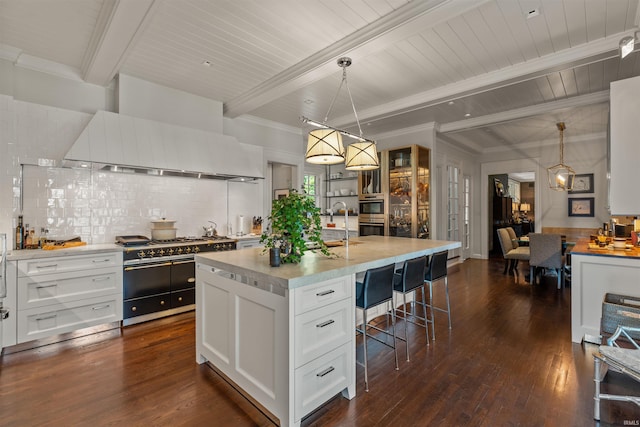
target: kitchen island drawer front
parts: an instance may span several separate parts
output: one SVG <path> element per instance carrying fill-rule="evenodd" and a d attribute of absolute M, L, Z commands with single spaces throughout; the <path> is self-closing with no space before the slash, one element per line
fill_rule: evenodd
<path fill-rule="evenodd" d="M 124 310 L 123 314 L 125 319 L 152 313 L 163 310 L 167 310 L 171 308 L 171 294 L 167 292 L 163 294 L 129 300 L 123 303 Z"/>
<path fill-rule="evenodd" d="M 319 358 L 295 370 L 295 418 L 299 419 L 317 408 L 338 393 L 348 387 L 353 376 L 354 364 L 350 357 L 350 347 L 353 343 L 347 343 Z"/>
<path fill-rule="evenodd" d="M 85 255 L 55 256 L 48 258 L 44 258 L 28 260 L 18 260 L 18 275 L 21 277 L 44 274 L 67 272 L 99 268 L 113 267 L 122 268 L 122 252 L 107 252 L 99 254 Z"/>
<path fill-rule="evenodd" d="M 116 296 L 85 299 L 63 304 L 58 304 L 18 311 L 17 315 L 18 333 L 18 343 L 39 339 L 88 327 L 122 320 L 122 299 Z"/>
<path fill-rule="evenodd" d="M 349 297 L 352 295 L 352 289 L 355 285 L 355 277 L 351 274 L 350 276 L 327 280 L 314 285 L 306 286 L 295 290 L 295 314 L 298 315 L 317 308 L 325 306 Z"/>
<path fill-rule="evenodd" d="M 193 289 L 189 289 L 175 292 L 171 292 L 171 307 L 173 308 L 182 307 L 188 305 L 195 304 L 195 288 L 191 288 Z"/>
<path fill-rule="evenodd" d="M 25 309 L 89 298 L 121 293 L 122 287 L 121 269 L 106 268 L 102 269 L 88 270 L 84 272 L 72 272 L 18 278 L 18 304 L 21 309 Z"/>
<path fill-rule="evenodd" d="M 301 366 L 331 350 L 351 340 L 354 332 L 353 323 L 354 310 L 350 299 L 346 299 L 339 302 L 308 312 L 296 317 L 295 328 L 295 353 L 296 368 Z"/>

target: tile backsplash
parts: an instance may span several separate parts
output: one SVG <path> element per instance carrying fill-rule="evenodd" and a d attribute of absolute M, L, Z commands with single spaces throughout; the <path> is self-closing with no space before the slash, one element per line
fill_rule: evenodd
<path fill-rule="evenodd" d="M 25 165 L 23 172 L 23 210 L 24 222 L 29 224 L 39 234 L 41 228 L 46 228 L 50 237 L 63 237 L 80 236 L 82 240 L 92 244 L 113 242 L 116 235 L 150 235 L 151 220 L 163 218 L 175 220 L 178 236 L 200 236 L 209 220 L 217 222 L 219 232 L 224 232 L 223 226 L 227 223 L 227 185 L 225 181 L 195 179 L 191 178 L 133 175 L 83 169 L 73 169 Z"/>

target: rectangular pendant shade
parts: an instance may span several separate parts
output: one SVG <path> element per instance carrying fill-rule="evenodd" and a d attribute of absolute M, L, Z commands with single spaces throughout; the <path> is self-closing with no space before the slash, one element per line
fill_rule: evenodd
<path fill-rule="evenodd" d="M 369 170 L 378 169 L 379 165 L 376 147 L 375 143 L 371 142 L 356 142 L 347 146 L 345 168 L 347 170 Z"/>
<path fill-rule="evenodd" d="M 313 164 L 336 164 L 344 161 L 344 149 L 341 135 L 337 130 L 331 129 L 316 129 L 308 133 L 308 139 L 306 155 L 306 161 Z"/>

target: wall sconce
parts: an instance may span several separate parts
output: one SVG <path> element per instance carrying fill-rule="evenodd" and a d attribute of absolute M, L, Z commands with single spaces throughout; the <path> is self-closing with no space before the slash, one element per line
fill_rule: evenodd
<path fill-rule="evenodd" d="M 627 36 L 621 39 L 619 43 L 619 53 L 622 60 L 624 58 L 634 51 L 635 45 L 635 41 L 638 35 L 638 31 L 632 36 Z"/>

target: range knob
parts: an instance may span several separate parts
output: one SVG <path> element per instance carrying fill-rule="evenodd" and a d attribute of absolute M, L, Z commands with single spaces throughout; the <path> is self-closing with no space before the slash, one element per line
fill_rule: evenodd
<path fill-rule="evenodd" d="M 191 248 L 188 246 L 187 246 L 184 251 L 188 254 L 191 253 Z"/>
<path fill-rule="evenodd" d="M 178 247 L 175 252 L 178 254 L 182 254 L 183 250 L 182 247 Z"/>
<path fill-rule="evenodd" d="M 173 255 L 174 251 L 174 249 L 173 248 L 169 248 L 167 251 L 167 252 L 169 255 Z"/>
<path fill-rule="evenodd" d="M 155 252 L 156 253 L 153 249 L 148 251 L 148 255 L 152 257 L 155 256 Z"/>
<path fill-rule="evenodd" d="M 137 252 L 139 253 L 137 254 L 139 258 L 144 258 L 145 256 L 145 252 L 141 250 L 142 251 Z"/>
<path fill-rule="evenodd" d="M 201 249 L 197 246 L 194 246 L 193 251 L 194 253 L 198 253 L 200 250 Z"/>
<path fill-rule="evenodd" d="M 163 256 L 165 253 L 164 249 L 159 249 L 157 252 L 159 256 Z"/>

